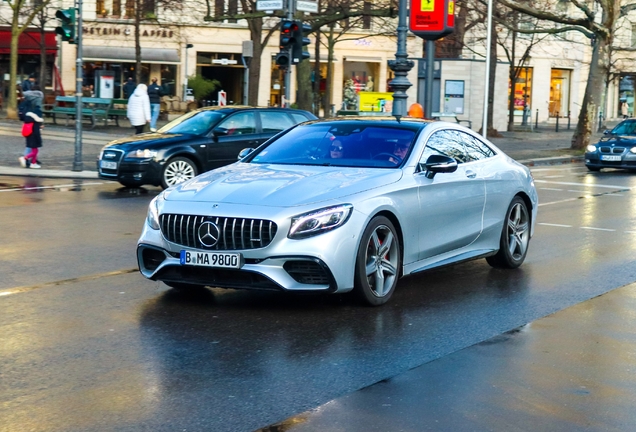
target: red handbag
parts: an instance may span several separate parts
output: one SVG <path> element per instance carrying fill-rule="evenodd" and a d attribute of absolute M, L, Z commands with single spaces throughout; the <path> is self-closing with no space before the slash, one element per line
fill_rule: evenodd
<path fill-rule="evenodd" d="M 31 135 L 33 131 L 33 127 L 34 123 L 24 123 L 22 129 L 22 135 L 23 137 L 27 137 Z"/>

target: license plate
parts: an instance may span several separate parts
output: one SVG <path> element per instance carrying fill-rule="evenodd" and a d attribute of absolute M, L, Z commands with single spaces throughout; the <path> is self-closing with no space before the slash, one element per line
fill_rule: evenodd
<path fill-rule="evenodd" d="M 608 161 L 621 161 L 621 156 L 619 155 L 602 155 L 601 158 L 601 160 Z"/>
<path fill-rule="evenodd" d="M 117 169 L 117 162 L 107 161 L 101 160 L 100 163 L 100 167 L 103 169 Z"/>
<path fill-rule="evenodd" d="M 184 250 L 180 250 L 180 261 L 181 265 L 203 266 L 210 267 L 233 268 L 240 268 L 242 265 L 242 256 L 238 253 L 227 253 L 205 252 L 197 252 Z"/>

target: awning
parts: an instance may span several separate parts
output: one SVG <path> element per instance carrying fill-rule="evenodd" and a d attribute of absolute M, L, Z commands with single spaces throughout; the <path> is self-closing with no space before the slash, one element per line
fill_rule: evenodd
<path fill-rule="evenodd" d="M 373 63 L 382 63 L 383 59 L 379 57 L 374 57 L 354 56 L 346 56 L 343 61 L 352 62 Z"/>
<path fill-rule="evenodd" d="M 83 61 L 98 61 L 121 62 L 131 63 L 136 62 L 135 48 L 127 47 L 124 48 L 120 47 L 89 46 L 83 45 Z M 147 48 L 141 47 L 141 57 L 143 63 L 177 64 L 181 63 L 176 49 Z"/>
<path fill-rule="evenodd" d="M 39 55 L 41 47 L 41 36 L 39 31 L 25 31 L 19 36 L 18 43 L 18 54 L 35 55 Z M 0 54 L 10 54 L 11 34 L 11 30 L 0 30 Z M 44 39 L 46 54 L 55 54 L 57 51 L 57 45 L 56 34 L 53 32 L 45 32 Z"/>

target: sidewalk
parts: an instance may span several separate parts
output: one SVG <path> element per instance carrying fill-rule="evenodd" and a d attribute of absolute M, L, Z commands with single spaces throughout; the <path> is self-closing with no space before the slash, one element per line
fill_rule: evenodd
<path fill-rule="evenodd" d="M 76 178 L 81 179 L 97 178 L 96 161 L 102 147 L 110 141 L 118 138 L 132 135 L 133 131 L 131 127 L 98 126 L 93 130 L 83 129 L 81 151 L 81 170 L 73 170 L 75 158 L 75 130 L 73 124 L 68 127 L 62 124 L 54 125 L 48 118 L 43 132 L 44 144 L 41 154 L 42 169 L 26 169 L 19 167 L 18 158 L 24 150 L 24 142 L 20 134 L 21 122 L 4 119 L 0 119 L 0 136 L 15 137 L 11 142 L 0 145 L 0 175 Z M 570 149 L 573 130 L 564 130 L 557 132 L 544 130 L 539 132 L 501 132 L 503 138 L 491 138 L 494 144 L 514 159 L 528 166 L 568 163 L 573 161 L 582 160 L 582 154 Z M 592 138 L 592 142 L 597 141 L 603 134 L 595 133 Z"/>

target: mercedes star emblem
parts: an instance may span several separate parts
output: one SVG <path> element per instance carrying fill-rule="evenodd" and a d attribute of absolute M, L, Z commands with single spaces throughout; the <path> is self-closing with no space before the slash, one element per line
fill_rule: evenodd
<path fill-rule="evenodd" d="M 201 223 L 198 229 L 198 238 L 202 245 L 206 247 L 212 247 L 216 245 L 219 239 L 220 235 L 220 231 L 218 227 L 215 223 L 208 221 Z"/>

